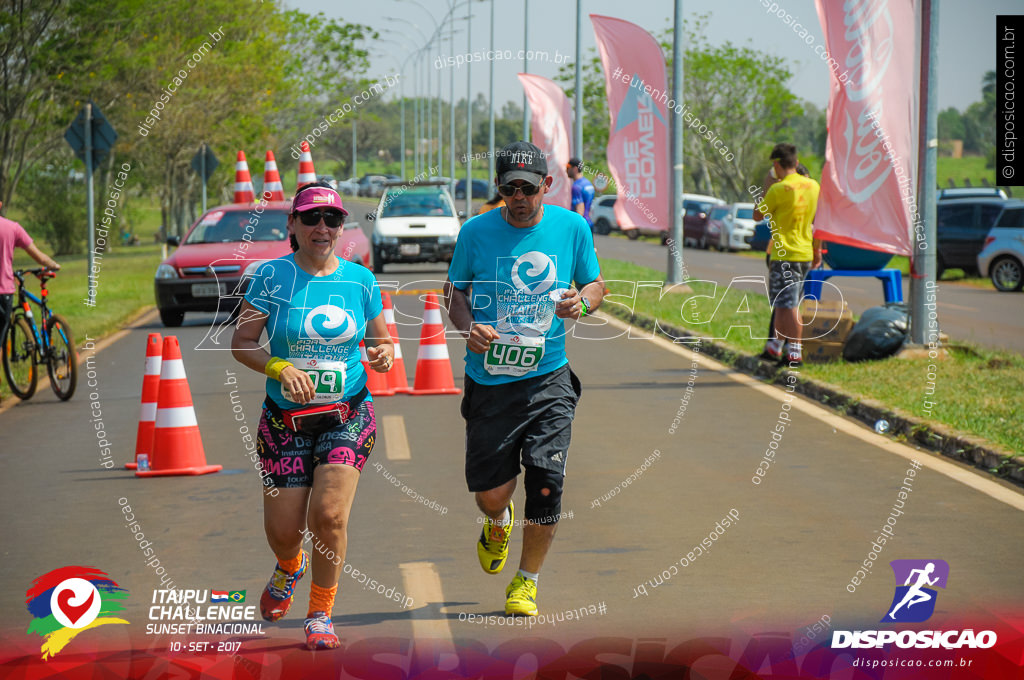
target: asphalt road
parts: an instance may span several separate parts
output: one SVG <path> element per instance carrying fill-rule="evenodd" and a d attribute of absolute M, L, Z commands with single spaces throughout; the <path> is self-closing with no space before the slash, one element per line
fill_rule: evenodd
<path fill-rule="evenodd" d="M 347 665 L 378 651 L 375 663 L 410 668 L 413 638 L 495 651 L 526 637 L 541 656 L 552 656 L 586 640 L 606 639 L 598 646 L 635 659 L 643 644 L 664 646 L 717 634 L 741 640 L 768 634 L 794 641 L 825 615 L 833 628 L 875 627 L 892 599 L 894 580 L 886 562 L 900 557 L 947 560 L 952 574 L 929 625 L 943 628 L 1019 612 L 1023 595 L 1013 571 L 1022 556 L 1024 495 L 984 475 L 888 440 L 779 388 L 766 387 L 666 342 L 631 338 L 617 324 L 596 317 L 569 342 L 570 359 L 584 386 L 568 461 L 562 523 L 538 585 L 541 614 L 588 611 L 581 620 L 539 621 L 530 629 L 468 619 L 501 613 L 505 587 L 514 573 L 522 536 L 517 530 L 505 574 L 491 577 L 480 570 L 475 553 L 480 519 L 463 479 L 463 426 L 457 396 L 383 397 L 375 402 L 382 434 L 360 481 L 349 529 L 348 563 L 392 592 L 413 599 L 407 608 L 343 574 L 333 620 L 348 655 L 318 655 Z M 4 474 L 0 479 L 0 511 L 4 521 L 0 637 L 5 654 L 39 655 L 39 638 L 26 635 L 25 592 L 37 576 L 64 565 L 92 565 L 104 570 L 130 593 L 124 614 L 129 626 L 107 626 L 81 634 L 118 648 L 148 649 L 159 658 L 188 636 L 145 634 L 158 579 L 123 520 L 122 504 L 129 503 L 156 555 L 178 588 L 245 590 L 254 605 L 275 562 L 263 536 L 259 478 L 244 448 L 239 426 L 256 427 L 264 377 L 237 365 L 225 349 L 197 350 L 215 317 L 191 313 L 177 330 L 208 462 L 225 466 L 222 473 L 202 476 L 140 479 L 119 467 L 133 455 L 146 334 L 166 331 L 152 317 L 94 356 L 71 403 L 59 403 L 43 386 L 35 399 L 0 412 Z M 206 636 L 198 639 L 243 641 L 242 657 L 264 667 L 263 677 L 296 677 L 309 578 L 302 580 L 293 614 L 254 637 Z M 893 509 L 913 458 L 921 465 L 894 527 L 895 536 L 853 594 L 847 587 Z M 382 286 L 428 287 L 414 282 L 444 279 L 444 268 L 416 265 L 380 275 Z M 422 319 L 423 301 L 419 295 L 395 295 L 399 319 Z M 410 383 L 415 369 L 417 327 L 411 322 L 401 332 Z M 105 470 L 95 436 L 100 422 L 119 466 Z M 204 666 L 240 661 L 180 651 L 175 657 Z M 449 341 L 456 384 L 461 385 L 463 344 Z M 364 669 L 355 677 L 404 677 Z M 656 249 L 644 244 L 621 244 L 639 254 Z M 773 458 L 764 458 L 781 423 Z M 710 550 L 689 556 L 707 538 Z"/>

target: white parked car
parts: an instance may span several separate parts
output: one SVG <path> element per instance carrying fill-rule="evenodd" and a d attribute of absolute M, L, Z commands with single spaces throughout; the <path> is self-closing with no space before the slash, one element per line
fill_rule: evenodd
<path fill-rule="evenodd" d="M 1012 200 L 1007 202 L 985 240 L 983 248 L 977 257 L 978 269 L 982 276 L 988 276 L 997 290 L 1005 292 L 1020 291 L 1024 286 L 1024 201 Z"/>
<path fill-rule="evenodd" d="M 337 182 L 337 191 L 342 194 L 347 195 L 357 195 L 359 188 L 359 178 L 351 177 L 345 180 L 341 180 Z"/>
<path fill-rule="evenodd" d="M 595 232 L 600 235 L 607 235 L 613 230 L 620 230 L 614 211 L 614 206 L 618 196 L 614 193 L 597 196 L 592 203 L 590 211 L 590 217 L 593 223 Z"/>
<path fill-rule="evenodd" d="M 398 181 L 385 183 L 376 211 L 367 214 L 367 219 L 373 222 L 372 243 L 374 273 L 382 273 L 384 264 L 398 262 L 451 262 L 464 214 L 457 211 L 447 185 L 441 181 L 431 180 L 415 184 Z"/>
<path fill-rule="evenodd" d="M 727 205 L 713 207 L 709 216 L 706 231 L 707 242 L 710 246 L 722 251 L 750 250 L 749 237 L 753 236 L 755 224 L 753 217 L 754 203 L 734 203 Z"/>

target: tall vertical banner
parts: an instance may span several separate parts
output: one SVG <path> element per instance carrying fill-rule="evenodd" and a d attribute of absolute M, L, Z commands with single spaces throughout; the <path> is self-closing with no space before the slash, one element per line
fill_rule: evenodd
<path fill-rule="evenodd" d="M 572 127 L 572 109 L 569 101 L 561 87 L 550 79 L 536 75 L 519 73 L 518 77 L 524 89 L 531 112 L 531 129 L 533 143 L 547 155 L 548 170 L 554 181 L 543 202 L 567 208 L 571 206 L 571 185 L 566 170 L 566 166 L 570 158 L 570 143 Z"/>
<path fill-rule="evenodd" d="M 844 3 L 816 0 L 817 10 L 830 56 L 838 65 L 831 74 L 826 153 L 814 234 L 825 240 L 902 255 L 910 255 L 915 232 L 923 239 L 915 197 L 917 113 L 915 59 L 916 39 L 907 39 L 907 31 L 918 26 L 915 0 L 851 0 Z"/>
<path fill-rule="evenodd" d="M 667 104 L 667 78 L 663 53 L 655 39 L 642 27 L 620 19 L 590 14 L 606 79 L 606 90 L 611 121 L 607 154 L 608 163 L 617 187 L 619 199 L 615 203 L 614 210 L 619 224 L 666 230 L 671 226 L 671 204 L 668 147 L 669 134 Z"/>

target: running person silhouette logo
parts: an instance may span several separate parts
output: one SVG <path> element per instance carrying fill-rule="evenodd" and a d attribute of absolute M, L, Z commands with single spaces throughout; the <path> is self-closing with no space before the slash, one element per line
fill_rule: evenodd
<path fill-rule="evenodd" d="M 933 615 L 938 593 L 935 587 L 946 588 L 949 571 L 949 564 L 941 559 L 907 560 L 890 561 L 897 584 L 894 596 L 887 613 L 881 622 L 924 622 Z"/>

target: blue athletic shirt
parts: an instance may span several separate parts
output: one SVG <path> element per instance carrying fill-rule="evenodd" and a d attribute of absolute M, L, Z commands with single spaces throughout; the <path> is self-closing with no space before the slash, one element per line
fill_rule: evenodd
<path fill-rule="evenodd" d="M 293 253 L 283 257 L 265 262 L 258 269 L 244 299 L 258 310 L 269 315 L 266 324 L 270 355 L 282 358 L 313 358 L 319 361 L 336 361 L 345 363 L 345 389 L 337 402 L 357 395 L 366 383 L 366 374 L 361 362 L 359 343 L 364 337 L 367 323 L 382 313 L 382 297 L 375 278 L 367 269 L 357 264 L 341 262 L 335 272 L 327 276 L 313 277 L 297 266 Z M 281 383 L 268 377 L 266 384 L 267 394 L 283 409 L 295 408 L 303 405 L 286 399 L 282 394 Z"/>
<path fill-rule="evenodd" d="M 491 385 L 540 376 L 566 365 L 564 320 L 554 316 L 554 302 L 549 297 L 550 291 L 569 288 L 573 282 L 580 286 L 593 282 L 600 274 L 591 231 L 585 220 L 578 214 L 557 206 L 545 205 L 542 221 L 533 227 L 515 228 L 502 219 L 502 210 L 493 210 L 468 220 L 461 229 L 448 275 L 455 287 L 463 291 L 472 286 L 471 305 L 474 321 L 490 325 L 500 333 L 545 336 L 544 356 L 535 369 L 521 376 L 493 375 L 484 369 L 484 355 L 466 351 L 466 373 L 477 383 Z"/>
<path fill-rule="evenodd" d="M 595 189 L 592 183 L 584 177 L 579 177 L 573 184 L 571 190 L 571 208 L 575 211 L 576 206 L 580 203 L 584 204 L 583 216 L 589 225 L 593 225 L 590 216 L 590 210 L 595 194 Z"/>

